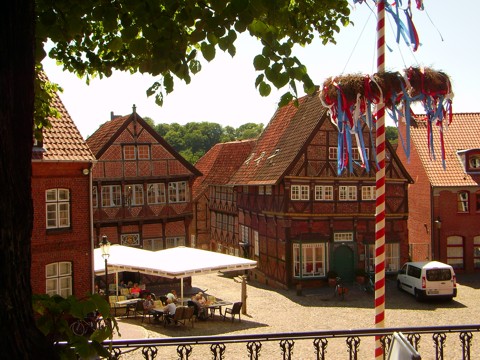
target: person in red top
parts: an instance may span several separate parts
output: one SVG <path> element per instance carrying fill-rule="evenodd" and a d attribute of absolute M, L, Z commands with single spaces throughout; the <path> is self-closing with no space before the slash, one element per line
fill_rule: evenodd
<path fill-rule="evenodd" d="M 140 295 L 141 289 L 138 285 L 137 283 L 134 283 L 133 287 L 130 289 L 130 293 L 134 296 L 132 297 L 138 298 Z"/>

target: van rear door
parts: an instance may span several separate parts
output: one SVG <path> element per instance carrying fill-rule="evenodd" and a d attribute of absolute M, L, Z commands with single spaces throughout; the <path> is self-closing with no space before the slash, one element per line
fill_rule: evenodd
<path fill-rule="evenodd" d="M 451 268 L 447 267 L 443 267 L 441 268 L 434 268 L 426 269 L 425 273 L 426 281 L 426 296 L 432 296 L 453 295 L 455 284 L 455 277 Z"/>

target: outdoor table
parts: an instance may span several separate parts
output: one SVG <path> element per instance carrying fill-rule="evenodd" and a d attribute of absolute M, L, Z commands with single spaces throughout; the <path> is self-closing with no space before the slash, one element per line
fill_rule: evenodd
<path fill-rule="evenodd" d="M 210 310 L 210 317 L 214 318 L 213 317 L 217 309 L 219 310 L 220 316 L 223 316 L 222 309 L 223 306 L 228 306 L 234 304 L 231 302 L 227 301 L 217 300 L 217 301 L 211 304 L 204 305 L 206 306 L 204 307 Z"/>
<path fill-rule="evenodd" d="M 116 305 L 120 305 L 120 306 L 124 305 L 128 305 L 135 304 L 139 301 L 142 301 L 142 299 L 137 298 L 135 299 L 128 299 L 115 302 Z"/>
<path fill-rule="evenodd" d="M 150 311 L 153 315 L 154 316 L 154 320 L 160 322 L 160 319 L 163 318 L 164 313 L 163 309 L 162 309 L 152 308 L 154 309 L 150 309 Z"/>

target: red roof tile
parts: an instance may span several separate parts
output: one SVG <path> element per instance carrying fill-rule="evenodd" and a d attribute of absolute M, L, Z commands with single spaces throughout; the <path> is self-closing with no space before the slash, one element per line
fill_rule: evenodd
<path fill-rule="evenodd" d="M 411 126 L 411 139 L 417 151 L 430 182 L 432 186 L 478 186 L 480 182 L 480 176 L 467 173 L 458 152 L 463 150 L 474 149 L 480 149 L 480 113 L 458 113 L 453 115 L 452 123 L 444 131 L 444 140 L 446 169 L 442 167 L 439 127 L 433 125 L 433 136 L 435 157 L 429 152 L 427 138 L 427 128 L 425 119 L 420 116 L 416 116 L 417 120 L 416 125 Z"/>
<path fill-rule="evenodd" d="M 235 175 L 231 179 L 230 183 L 240 185 L 257 184 L 274 184 L 278 182 L 299 155 L 302 148 L 313 134 L 315 129 L 325 117 L 327 109 L 321 104 L 318 94 L 301 97 L 297 108 L 293 103 L 278 109 L 258 140 L 255 147 L 250 155 L 241 166 Z"/>
<path fill-rule="evenodd" d="M 59 111 L 60 115 L 59 119 L 49 118 L 52 127 L 43 130 L 43 150 L 35 147 L 32 156 L 32 160 L 55 161 L 80 161 L 93 162 L 95 158 L 92 153 L 63 104 L 57 93 L 52 100 L 52 106 Z M 41 76 L 47 79 L 47 75 L 43 74 Z"/>
<path fill-rule="evenodd" d="M 195 164 L 196 168 L 202 172 L 203 176 L 196 179 L 193 185 L 193 197 L 194 199 L 201 195 L 207 189 L 209 185 L 222 185 L 228 183 L 231 177 L 251 152 L 256 142 L 255 138 L 247 140 L 237 141 L 216 144 Z"/>

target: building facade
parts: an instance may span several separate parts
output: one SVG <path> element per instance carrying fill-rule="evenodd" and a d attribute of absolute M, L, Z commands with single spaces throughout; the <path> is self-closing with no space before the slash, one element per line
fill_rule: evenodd
<path fill-rule="evenodd" d="M 113 117 L 86 140 L 98 160 L 93 172 L 92 200 L 93 212 L 94 237 L 97 244 L 104 234 L 111 243 L 143 248 L 151 250 L 158 250 L 172 247 L 189 245 L 189 227 L 193 217 L 191 197 L 193 180 L 201 173 L 182 157 L 148 124 L 137 114 L 134 106 L 132 115 Z"/>
<path fill-rule="evenodd" d="M 457 272 L 480 272 L 480 228 L 478 224 L 480 220 L 480 113 L 459 113 L 453 115 L 452 123 L 445 127 L 441 140 L 438 126 L 431 126 L 432 136 L 429 141 L 426 118 L 422 116 L 415 116 L 410 131 L 410 153 L 409 160 L 399 145 L 398 155 L 415 181 L 409 188 L 410 215 L 408 222 L 410 245 L 413 260 L 438 260 L 452 265 Z M 405 132 L 405 124 L 400 122 L 400 129 L 403 139 L 407 139 Z M 442 161 L 442 150 L 444 154 L 445 162 Z M 433 149 L 428 145 L 433 143 Z"/>
<path fill-rule="evenodd" d="M 35 140 L 32 157 L 32 194 L 34 214 L 34 222 L 31 243 L 31 283 L 33 293 L 54 295 L 58 294 L 66 297 L 73 294 L 80 299 L 93 291 L 92 275 L 93 259 L 90 194 L 91 184 L 91 172 L 95 159 L 58 96 L 54 96 L 53 105 L 60 114 L 59 118 L 49 118 L 51 127 L 43 129 L 42 140 Z"/>

